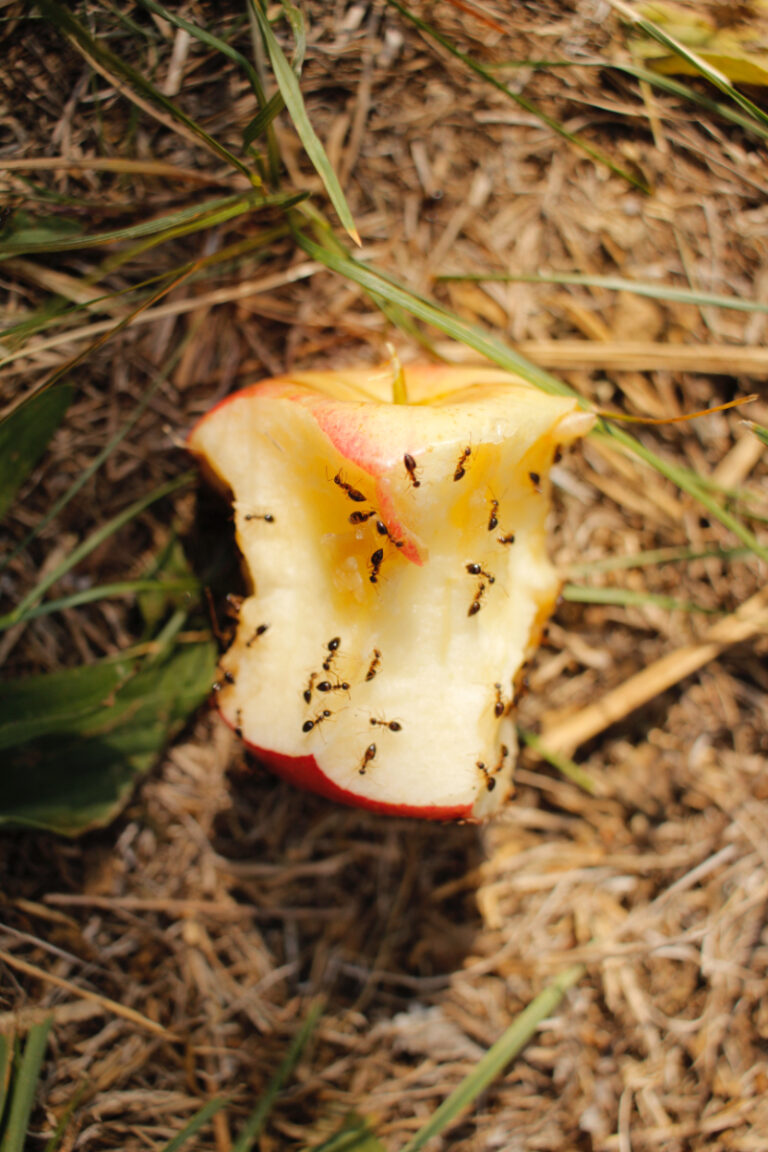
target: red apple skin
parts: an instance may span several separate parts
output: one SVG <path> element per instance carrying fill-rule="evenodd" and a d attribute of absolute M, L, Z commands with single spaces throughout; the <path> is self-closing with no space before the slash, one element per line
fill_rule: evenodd
<path fill-rule="evenodd" d="M 258 761 L 266 765 L 279 777 L 295 787 L 312 792 L 324 798 L 347 806 L 366 810 L 383 815 L 451 822 L 462 821 L 473 823 L 479 822 L 472 816 L 472 805 L 434 806 L 392 805 L 364 797 L 341 788 L 328 778 L 319 768 L 313 756 L 292 757 L 259 747 L 243 740 L 243 744 Z M 219 708 L 219 714 L 226 725 L 236 732 L 237 730 Z"/>
<path fill-rule="evenodd" d="M 371 799 L 341 788 L 324 775 L 311 755 L 298 758 L 286 756 L 266 749 L 258 748 L 246 742 L 246 747 L 262 762 L 269 766 L 275 774 L 296 787 L 313 792 L 329 800 L 360 809 L 365 809 L 378 814 L 441 821 L 465 820 L 469 822 L 477 822 L 472 816 L 472 805 L 460 806 L 431 806 L 393 805 Z"/>

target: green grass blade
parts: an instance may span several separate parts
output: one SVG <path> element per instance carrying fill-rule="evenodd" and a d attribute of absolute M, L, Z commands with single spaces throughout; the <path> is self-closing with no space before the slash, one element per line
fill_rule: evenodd
<path fill-rule="evenodd" d="M 640 16 L 628 5 L 619 0 L 610 0 L 612 5 L 633 27 L 637 28 L 686 62 L 751 116 L 759 125 L 768 126 L 768 115 L 756 104 L 736 89 L 726 76 L 713 67 L 656 23 Z"/>
<path fill-rule="evenodd" d="M 564 273 L 516 274 L 489 273 L 465 275 L 440 275 L 436 279 L 440 281 L 503 282 L 516 282 L 583 286 L 630 293 L 655 299 L 693 304 L 702 307 L 718 307 L 747 312 L 768 313 L 768 302 L 749 300 L 734 296 L 715 294 L 679 288 L 673 286 L 635 281 L 613 276 L 598 276 Z"/>
<path fill-rule="evenodd" d="M 0 424 L 0 519 L 4 516 L 13 503 L 15 495 L 42 456 L 51 438 L 59 426 L 72 399 L 73 390 L 69 385 L 62 384 L 37 395 L 11 412 Z"/>
<path fill-rule="evenodd" d="M 614 440 L 635 455 L 641 458 L 704 506 L 710 514 L 732 532 L 736 537 L 756 555 L 768 563 L 768 548 L 762 545 L 750 530 L 736 517 L 720 505 L 705 487 L 702 481 L 688 470 L 667 461 L 645 446 L 642 442 L 631 436 L 622 428 L 601 420 L 593 434 L 605 436 Z"/>
<path fill-rule="evenodd" d="M 679 611 L 694 613 L 716 614 L 717 610 L 689 601 L 683 601 L 670 596 L 635 590 L 614 587 L 604 588 L 567 584 L 562 589 L 563 599 L 570 602 L 613 605 L 625 607 L 650 605 L 662 608 L 668 611 Z"/>
<path fill-rule="evenodd" d="M 215 1114 L 219 1112 L 228 1102 L 227 1098 L 216 1098 L 204 1105 L 190 1120 L 181 1132 L 180 1132 L 164 1147 L 163 1152 L 176 1152 L 186 1144 L 188 1140 L 206 1126 Z"/>
<path fill-rule="evenodd" d="M 13 1030 L 5 1032 L 0 1031 L 0 1148 L 2 1137 L 3 1123 L 6 1107 L 12 1069 L 14 1048 L 13 1043 Z"/>
<path fill-rule="evenodd" d="M 9 1106 L 7 1122 L 0 1147 L 3 1152 L 24 1152 L 28 1146 L 26 1138 L 29 1122 L 52 1021 L 50 1017 L 47 1020 L 30 1028 L 19 1065 L 12 1082 L 12 1094 Z"/>
<path fill-rule="evenodd" d="M 590 795 L 597 795 L 599 790 L 597 785 L 590 775 L 571 759 L 561 754 L 550 751 L 535 733 L 518 727 L 517 730 L 520 740 L 565 777 Z"/>
<path fill-rule="evenodd" d="M 351 1112 L 344 1120 L 339 1130 L 329 1138 L 312 1147 L 311 1152 L 386 1152 L 384 1146 L 378 1139 L 365 1118 Z"/>
<path fill-rule="evenodd" d="M 500 341 L 481 330 L 460 320 L 449 311 L 405 289 L 392 278 L 326 246 L 315 242 L 298 230 L 297 242 L 308 255 L 345 277 L 357 283 L 374 297 L 380 296 L 405 309 L 417 318 L 437 328 L 453 339 L 465 344 L 506 370 L 518 374 L 546 392 L 576 397 L 587 408 L 586 403 L 570 388 L 551 374 L 533 364 Z M 706 489 L 704 482 L 689 470 L 669 463 L 623 429 L 600 419 L 594 433 L 613 439 L 634 455 L 639 457 L 698 501 L 756 555 L 768 563 L 768 550 L 740 520 L 720 505 Z"/>
<path fill-rule="evenodd" d="M 37 5 L 45 19 L 66 36 L 73 43 L 87 60 L 115 81 L 120 92 L 132 99 L 143 98 L 141 104 L 148 103 L 170 116 L 215 154 L 233 166 L 253 183 L 258 181 L 258 177 L 237 157 L 204 130 L 138 72 L 102 44 L 98 43 L 70 12 L 55 0 L 36 0 Z"/>
<path fill-rule="evenodd" d="M 14 558 L 26 549 L 46 526 L 62 511 L 125 438 L 144 413 L 159 387 L 166 381 L 180 359 L 192 335 L 191 331 L 170 357 L 162 369 L 157 372 L 142 398 L 138 402 L 123 425 L 94 459 L 78 476 L 66 491 L 49 508 L 43 517 L 7 557 L 0 562 L 0 575 Z"/>
<path fill-rule="evenodd" d="M 196 477 L 195 471 L 189 471 L 156 488 L 152 492 L 136 501 L 117 515 L 94 531 L 65 557 L 48 576 L 44 577 L 27 595 L 11 614 L 13 623 L 21 620 L 29 609 L 36 605 L 48 589 L 59 579 L 122 527 L 137 516 L 153 503 L 192 482 Z"/>
<path fill-rule="evenodd" d="M 385 274 L 316 242 L 299 231 L 297 241 L 306 253 L 339 274 L 357 283 L 373 296 L 381 297 L 441 331 L 452 339 L 465 344 L 508 371 L 518 374 L 548 393 L 572 396 L 577 395 L 561 381 L 544 370 L 537 367 L 503 343 L 482 330 L 462 321 L 448 310 L 413 293 Z"/>
<path fill-rule="evenodd" d="M 761 442 L 768 447 L 768 428 L 753 421 L 746 421 L 750 429 Z"/>
<path fill-rule="evenodd" d="M 517 1056 L 532 1037 L 541 1023 L 557 1008 L 568 990 L 584 976 L 585 968 L 581 965 L 574 965 L 566 970 L 540 993 L 504 1032 L 500 1038 L 477 1063 L 473 1070 L 438 1108 L 429 1120 L 400 1152 L 419 1152 L 429 1140 L 442 1133 L 457 1120 L 460 1116 L 494 1080 L 498 1078 L 512 1059 Z"/>
<path fill-rule="evenodd" d="M 655 567 L 669 563 L 680 562 L 709 558 L 719 559 L 725 561 L 745 559 L 752 555 L 751 550 L 746 548 L 735 548 L 731 549 L 711 548 L 698 549 L 684 546 L 654 549 L 628 555 L 609 556 L 598 560 L 568 566 L 568 575 L 573 576 L 586 576 L 599 572 L 608 572 L 649 566 Z"/>
<path fill-rule="evenodd" d="M 284 1059 L 280 1065 L 258 1104 L 246 1121 L 232 1147 L 231 1152 L 249 1152 L 254 1146 L 270 1113 L 277 1096 L 294 1069 L 322 1013 L 323 1005 L 317 1000 L 310 1008 Z"/>
<path fill-rule="evenodd" d="M 633 64 L 607 61 L 597 61 L 594 66 L 603 69 L 611 69 L 631 76 L 663 91 L 699 106 L 733 123 L 764 140 L 768 140 L 768 130 L 750 116 L 743 115 L 729 104 L 709 98 L 677 79 Z"/>
<path fill-rule="evenodd" d="M 344 228 L 357 245 L 361 243 L 353 218 L 340 184 L 322 145 L 309 120 L 297 76 L 283 52 L 261 7 L 258 0 L 250 0 L 251 7 L 265 44 L 279 89 L 295 128 L 312 163 L 324 184 L 334 208 Z"/>
<path fill-rule="evenodd" d="M 200 582 L 193 577 L 170 580 L 140 579 L 109 583 L 84 590 L 56 600 L 46 601 L 24 612 L 21 617 L 17 617 L 15 612 L 0 616 L 0 633 L 18 623 L 23 623 L 36 618 L 97 601 L 145 593 L 156 593 L 164 596 L 179 594 L 189 595 L 200 592 Z"/>
<path fill-rule="evenodd" d="M 117 242 L 164 234 L 170 239 L 207 227 L 213 227 L 258 207 L 282 206 L 289 198 L 283 194 L 267 197 L 253 191 L 244 194 L 217 198 L 127 227 L 98 233 L 71 235 L 51 239 L 48 235 L 36 241 L 34 233 L 21 231 L 12 234 L 8 240 L 0 242 L 0 259 L 15 255 L 68 251 L 91 248 Z"/>
<path fill-rule="evenodd" d="M 236 49 L 220 38 L 165 7 L 155 0 L 138 0 L 142 7 L 154 13 L 172 25 L 187 32 L 191 36 L 206 46 L 222 54 L 240 67 L 246 75 L 254 93 L 261 104 L 266 104 L 266 97 L 258 74 L 248 59 Z"/>
<path fill-rule="evenodd" d="M 635 187 L 647 193 L 649 189 L 645 182 L 615 163 L 609 156 L 566 129 L 556 120 L 543 111 L 534 103 L 512 89 L 497 77 L 492 70 L 479 63 L 472 57 L 462 51 L 449 39 L 397 0 L 387 0 L 388 5 L 394 8 L 405 18 L 413 24 L 426 36 L 440 44 L 443 48 L 494 87 L 558 135 L 583 152 L 596 162 L 603 165 Z"/>

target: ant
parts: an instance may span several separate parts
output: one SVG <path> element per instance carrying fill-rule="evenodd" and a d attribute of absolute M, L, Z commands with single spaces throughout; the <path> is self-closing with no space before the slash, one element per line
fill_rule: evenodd
<path fill-rule="evenodd" d="M 386 536 L 393 545 L 397 548 L 402 548 L 404 545 L 404 541 L 400 540 L 395 540 L 392 536 L 384 522 L 379 519 L 376 522 L 376 529 L 379 535 Z"/>
<path fill-rule="evenodd" d="M 457 463 L 453 478 L 454 481 L 457 481 L 464 477 L 466 470 L 464 466 L 471 454 L 471 446 L 468 446 L 463 450 L 462 454 Z"/>
<path fill-rule="evenodd" d="M 303 698 L 308 705 L 311 702 L 312 690 L 314 683 L 318 676 L 318 672 L 312 672 L 309 678 L 307 686 L 303 693 Z"/>
<path fill-rule="evenodd" d="M 482 773 L 485 779 L 487 790 L 490 792 L 494 790 L 496 785 L 496 781 L 492 774 L 488 770 L 484 762 L 480 761 L 476 761 L 476 766 Z"/>
<path fill-rule="evenodd" d="M 305 721 L 302 727 L 302 731 L 306 733 L 310 731 L 315 727 L 331 716 L 332 714 L 329 709 L 325 709 L 317 715 L 314 719 Z"/>
<path fill-rule="evenodd" d="M 509 534 L 502 536 L 497 537 L 498 542 L 504 545 L 512 545 L 515 541 L 515 533 L 509 533 Z"/>
<path fill-rule="evenodd" d="M 236 735 L 241 739 L 243 734 L 242 729 L 242 709 L 238 708 L 235 714 L 235 724 L 234 731 Z"/>
<path fill-rule="evenodd" d="M 269 624 L 260 624 L 254 631 L 252 635 L 248 641 L 246 641 L 246 647 L 250 648 L 255 641 L 261 637 L 269 628 Z"/>
<path fill-rule="evenodd" d="M 340 646 L 341 642 L 340 637 L 334 637 L 327 645 L 329 655 L 323 663 L 322 667 L 325 672 L 329 671 L 333 660 Z"/>
<path fill-rule="evenodd" d="M 509 749 L 505 744 L 501 744 L 500 749 L 500 759 L 494 770 L 494 775 L 498 774 L 501 770 L 506 759 L 509 753 Z"/>
<path fill-rule="evenodd" d="M 274 515 L 270 513 L 261 514 L 247 513 L 244 518 L 247 521 L 258 519 L 265 521 L 267 523 L 274 523 L 275 519 Z"/>
<path fill-rule="evenodd" d="M 494 584 L 496 580 L 494 576 L 484 571 L 478 563 L 470 563 L 465 566 L 468 573 L 474 575 L 481 575 L 485 577 L 489 584 Z"/>
<path fill-rule="evenodd" d="M 422 482 L 416 477 L 416 461 L 410 454 L 406 453 L 403 458 L 403 463 L 414 488 L 418 488 Z"/>
<path fill-rule="evenodd" d="M 468 610 L 467 615 L 471 617 L 479 612 L 481 607 L 481 601 L 487 585 L 482 581 L 481 581 L 475 594 L 475 597 Z"/>
<path fill-rule="evenodd" d="M 216 680 L 212 685 L 212 690 L 217 693 L 223 690 L 224 685 L 233 685 L 235 682 L 235 678 L 232 672 L 226 669 L 222 674 L 221 680 Z"/>
<path fill-rule="evenodd" d="M 492 531 L 498 527 L 498 520 L 497 515 L 499 504 L 499 499 L 491 498 L 490 503 L 491 509 L 488 522 L 488 530 Z"/>
<path fill-rule="evenodd" d="M 374 647 L 373 656 L 365 678 L 367 682 L 373 679 L 377 673 L 378 668 L 381 660 L 381 654 L 379 650 Z"/>
<path fill-rule="evenodd" d="M 539 472 L 530 471 L 528 475 L 534 488 L 537 493 L 541 493 L 542 490 L 540 480 L 541 480 Z"/>
<path fill-rule="evenodd" d="M 365 522 L 377 514 L 374 509 L 366 512 L 356 510 L 351 513 L 349 517 L 349 524 L 357 525 Z"/>
<path fill-rule="evenodd" d="M 342 479 L 341 469 L 334 477 L 334 483 L 345 491 L 351 500 L 358 503 L 365 502 L 366 498 L 360 491 L 354 488 L 347 482 Z"/>
<path fill-rule="evenodd" d="M 333 684 L 329 681 L 325 680 L 317 684 L 316 689 L 319 692 L 326 693 L 330 691 L 341 690 L 348 691 L 350 687 L 349 683 L 345 682 L 340 682 Z"/>
<path fill-rule="evenodd" d="M 394 732 L 401 731 L 403 726 L 397 721 L 388 721 L 372 717 L 371 716 L 370 721 L 371 726 L 376 726 L 385 727 Z"/>
<path fill-rule="evenodd" d="M 500 683 L 494 684 L 495 692 L 494 714 L 496 718 L 500 718 L 504 713 L 505 709 L 505 705 L 502 694 L 502 687 Z"/>
<path fill-rule="evenodd" d="M 384 556 L 384 552 L 382 548 L 378 548 L 371 556 L 370 561 L 372 568 L 369 579 L 372 584 L 378 583 L 378 575 Z"/>
<path fill-rule="evenodd" d="M 366 771 L 367 766 L 376 754 L 376 743 L 371 743 L 367 748 L 364 754 L 361 765 L 358 770 L 360 775 L 364 775 Z"/>

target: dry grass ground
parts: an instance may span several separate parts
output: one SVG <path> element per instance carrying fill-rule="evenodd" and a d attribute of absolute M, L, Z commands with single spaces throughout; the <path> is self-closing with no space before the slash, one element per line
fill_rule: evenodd
<path fill-rule="evenodd" d="M 429 827 L 347 811 L 292 791 L 255 767 L 207 708 L 194 719 L 115 823 L 75 841 L 24 831 L 0 837 L 0 1026 L 24 1028 L 48 1012 L 55 1019 L 28 1147 L 40 1150 L 77 1094 L 62 1149 L 158 1149 L 210 1095 L 232 1096 L 195 1147 L 224 1152 L 318 995 L 326 1008 L 292 1085 L 280 1098 L 260 1145 L 264 1152 L 319 1142 L 350 1108 L 372 1117 L 387 1148 L 400 1148 L 521 1009 L 564 967 L 581 960 L 587 973 L 512 1066 L 446 1139 L 456 1151 L 761 1152 L 768 1147 L 768 730 L 765 565 L 748 555 L 616 568 L 617 559 L 656 548 L 733 549 L 739 542 L 700 506 L 638 460 L 593 438 L 560 465 L 551 544 L 564 576 L 641 595 L 631 604 L 562 603 L 531 672 L 519 722 L 580 763 L 597 785 L 592 797 L 526 751 L 514 800 L 488 827 Z M 416 10 L 478 61 L 569 60 L 572 68 L 505 68 L 508 83 L 650 185 L 649 195 L 584 155 L 382 4 L 307 3 L 309 43 L 302 85 L 311 118 L 343 183 L 369 261 L 512 343 L 601 406 L 650 417 L 671 417 L 764 388 L 766 315 L 573 285 L 435 280 L 440 275 L 558 272 L 611 275 L 764 301 L 768 290 L 768 161 L 764 143 L 720 117 L 590 63 L 627 57 L 626 30 L 600 1 L 468 4 L 495 18 L 503 33 L 458 5 L 419 3 Z M 180 286 L 88 357 L 73 377 L 77 391 L 66 421 L 3 529 L 17 543 L 114 432 L 157 373 L 171 367 L 138 424 L 74 501 L 7 570 L 0 590 L 11 607 L 56 553 L 187 464 L 178 443 L 194 419 L 232 388 L 285 369 L 379 359 L 393 337 L 403 358 L 426 353 L 394 330 L 361 290 L 298 253 L 275 210 L 273 241 Z M 41 19 L 3 2 L 0 178 L 8 205 L 80 218 L 99 233 L 244 187 L 246 181 L 187 134 L 134 105 Z M 0 267 L 6 323 L 18 322 L 52 297 L 91 302 L 89 311 L 38 332 L 4 368 L 4 404 L 33 387 L 129 310 L 120 296 L 92 299 L 259 235 L 267 216 L 239 218 L 135 254 L 91 288 L 93 267 L 123 246 L 8 259 Z M 90 1 L 73 9 L 232 152 L 257 108 L 238 67 L 140 8 Z M 635 432 L 644 444 L 724 485 L 764 540 L 768 469 L 744 416 L 768 423 L 765 397 L 750 408 Z M 90 661 L 125 647 L 137 634 L 130 601 L 116 600 L 45 617 L 0 637 L 6 678 Z M 191 533 L 196 505 L 188 493 L 148 510 L 75 572 L 100 583 L 140 574 L 176 524 Z M 239 5 L 188 1 L 178 10 L 249 53 L 248 23 Z M 284 116 L 276 129 L 289 186 L 323 192 Z M 641 594 L 673 595 L 708 612 L 664 608 Z M 754 596 L 746 623 L 733 615 Z"/>

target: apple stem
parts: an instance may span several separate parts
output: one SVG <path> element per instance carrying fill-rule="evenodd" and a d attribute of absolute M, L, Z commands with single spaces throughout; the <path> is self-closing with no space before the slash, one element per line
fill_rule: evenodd
<path fill-rule="evenodd" d="M 390 364 L 392 368 L 393 376 L 392 384 L 393 404 L 408 404 L 407 390 L 404 371 L 398 355 L 394 346 L 390 342 L 386 345 L 390 355 Z"/>

